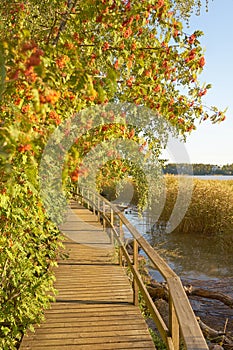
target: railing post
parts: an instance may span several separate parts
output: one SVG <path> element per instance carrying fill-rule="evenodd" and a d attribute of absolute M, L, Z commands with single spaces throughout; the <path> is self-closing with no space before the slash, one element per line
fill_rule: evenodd
<path fill-rule="evenodd" d="M 103 200 L 103 231 L 105 231 L 106 227 L 105 212 L 105 203 Z"/>
<path fill-rule="evenodd" d="M 84 195 L 84 190 L 85 189 L 81 188 L 81 205 L 85 204 L 84 203 L 83 197 Z"/>
<path fill-rule="evenodd" d="M 119 218 L 119 234 L 121 242 L 123 242 L 123 231 L 121 218 Z M 119 265 L 122 266 L 123 264 L 122 258 L 123 256 L 121 245 L 119 247 L 118 260 L 119 258 Z"/>
<path fill-rule="evenodd" d="M 136 240 L 137 239 L 134 239 L 133 244 L 133 264 L 136 271 L 138 270 L 138 244 Z M 138 286 L 135 278 L 133 278 L 133 289 L 134 293 L 133 297 L 134 305 L 138 306 Z"/>
<path fill-rule="evenodd" d="M 93 194 L 93 201 L 92 199 L 93 203 L 93 214 L 96 215 L 96 210 L 95 206 L 96 196 L 94 192 Z"/>
<path fill-rule="evenodd" d="M 100 221 L 100 199 L 98 195 L 97 202 L 97 208 L 98 212 L 97 213 L 98 217 L 98 221 Z"/>
<path fill-rule="evenodd" d="M 90 193 L 88 189 L 87 192 L 87 209 L 91 208 L 90 207 L 89 202 Z"/>
<path fill-rule="evenodd" d="M 173 346 L 174 350 L 179 350 L 179 325 L 176 313 L 171 295 L 169 293 L 169 328 L 173 344 Z"/>
<path fill-rule="evenodd" d="M 114 236 L 113 229 L 112 229 L 114 226 L 114 215 L 113 210 L 114 209 L 110 208 L 110 221 L 111 225 L 110 230 L 110 236 L 111 244 L 115 243 L 114 242 Z"/>

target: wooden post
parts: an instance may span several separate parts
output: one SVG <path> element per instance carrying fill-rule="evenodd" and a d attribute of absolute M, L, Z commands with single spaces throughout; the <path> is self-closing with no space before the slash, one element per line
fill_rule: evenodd
<path fill-rule="evenodd" d="M 119 219 L 119 231 L 120 239 L 123 243 L 123 235 L 122 222 L 120 218 Z M 119 265 L 122 266 L 123 264 L 122 259 L 123 255 L 121 245 L 119 247 L 119 255 L 118 253 Z"/>
<path fill-rule="evenodd" d="M 173 344 L 173 346 L 174 350 L 179 350 L 179 325 L 173 302 L 171 297 L 169 294 L 169 328 Z"/>
<path fill-rule="evenodd" d="M 90 207 L 89 201 L 90 197 L 90 193 L 88 189 L 87 191 L 87 209 L 91 208 Z"/>
<path fill-rule="evenodd" d="M 110 236 L 111 244 L 114 244 L 114 236 L 113 229 L 112 229 L 114 226 L 114 215 L 113 210 L 114 209 L 110 208 L 110 220 L 111 224 L 110 231 Z"/>
<path fill-rule="evenodd" d="M 95 205 L 96 197 L 94 192 L 93 194 L 93 201 L 92 199 L 93 203 L 93 214 L 96 215 L 96 210 Z"/>
<path fill-rule="evenodd" d="M 105 203 L 103 200 L 103 231 L 105 231 L 106 227 L 105 214 Z"/>
<path fill-rule="evenodd" d="M 97 209 L 98 221 L 100 221 L 100 199 L 98 196 L 97 201 Z"/>
<path fill-rule="evenodd" d="M 136 240 L 137 239 L 134 239 L 133 244 L 133 263 L 135 270 L 138 270 L 138 244 Z M 134 305 L 138 306 L 138 286 L 135 278 L 133 278 L 133 286 L 134 296 L 133 294 L 134 300 Z"/>
<path fill-rule="evenodd" d="M 85 204 L 84 203 L 83 197 L 84 193 L 84 189 L 82 187 L 81 189 L 81 205 Z"/>

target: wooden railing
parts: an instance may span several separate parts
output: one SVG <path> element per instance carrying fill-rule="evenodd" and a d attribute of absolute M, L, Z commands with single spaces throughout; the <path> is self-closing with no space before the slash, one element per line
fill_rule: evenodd
<path fill-rule="evenodd" d="M 159 332 L 168 349 L 178 350 L 180 346 L 180 332 L 181 332 L 185 347 L 189 350 L 200 350 L 209 349 L 199 326 L 180 279 L 175 273 L 158 254 L 127 219 L 117 206 L 112 204 L 106 199 L 95 192 L 87 188 L 82 187 L 73 195 L 78 197 L 82 204 L 94 212 L 102 222 L 104 231 L 108 229 L 112 242 L 116 241 L 119 248 L 118 251 L 119 264 L 122 265 L 122 256 L 125 258 L 133 276 L 134 302 L 136 306 L 138 302 L 138 290 L 144 299 Z M 139 245 L 154 266 L 166 280 L 169 294 L 169 325 L 167 326 L 155 305 L 146 287 L 138 270 L 138 249 Z M 133 238 L 133 260 L 130 256 L 125 246 L 123 229 L 122 228 L 123 224 L 127 228 Z"/>

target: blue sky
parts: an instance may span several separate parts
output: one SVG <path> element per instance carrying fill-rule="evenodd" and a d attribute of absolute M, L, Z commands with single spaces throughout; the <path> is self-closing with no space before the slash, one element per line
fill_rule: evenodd
<path fill-rule="evenodd" d="M 188 138 L 185 147 L 190 159 L 190 163 L 208 163 L 221 165 L 233 163 L 233 0 L 209 0 L 209 10 L 206 14 L 204 5 L 200 16 L 192 16 L 190 22 L 190 27 L 187 32 L 191 34 L 197 29 L 204 31 L 204 35 L 201 39 L 202 45 L 205 49 L 206 64 L 200 78 L 201 81 L 213 84 L 205 99 L 205 103 L 209 106 L 214 105 L 222 109 L 229 108 L 226 114 L 227 118 L 224 122 L 217 124 L 213 124 L 207 121 L 197 125 L 197 130 L 192 133 Z"/>

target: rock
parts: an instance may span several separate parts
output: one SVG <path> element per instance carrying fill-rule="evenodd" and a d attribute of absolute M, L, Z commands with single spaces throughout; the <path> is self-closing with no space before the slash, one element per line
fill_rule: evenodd
<path fill-rule="evenodd" d="M 211 343 L 209 346 L 209 350 L 223 350 L 225 349 L 221 346 L 220 345 Z"/>

